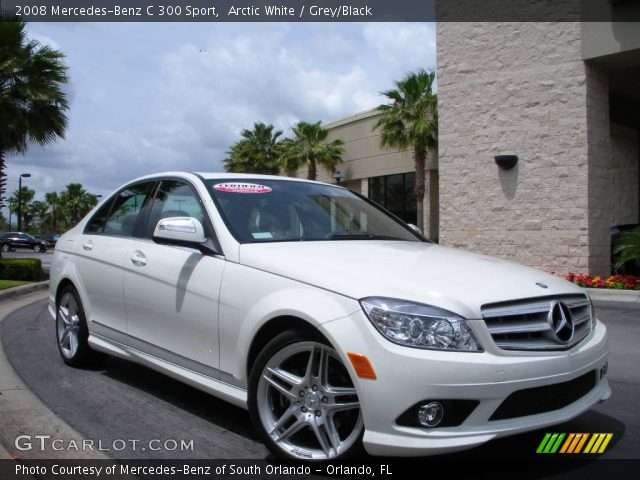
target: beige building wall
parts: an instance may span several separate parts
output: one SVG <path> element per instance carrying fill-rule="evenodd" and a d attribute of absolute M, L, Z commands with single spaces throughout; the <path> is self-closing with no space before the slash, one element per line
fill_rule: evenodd
<path fill-rule="evenodd" d="M 437 24 L 440 135 L 441 243 L 502 257 L 549 271 L 564 273 L 569 271 L 605 275 L 610 273 L 610 228 L 614 225 L 639 222 L 639 174 L 638 129 L 611 123 L 612 94 L 634 99 L 633 73 L 638 50 L 628 46 L 627 26 L 609 26 L 606 32 L 617 32 L 618 44 L 605 35 L 606 53 L 618 51 L 617 55 L 595 60 L 583 56 L 597 54 L 597 36 L 604 27 L 573 23 L 449 23 Z M 518 154 L 518 164 L 511 170 L 502 170 L 494 163 L 494 155 Z M 626 115 L 626 121 L 633 125 L 633 115 Z"/>
<path fill-rule="evenodd" d="M 412 152 L 393 149 L 383 149 L 380 145 L 380 131 L 373 128 L 379 117 L 379 113 L 374 110 L 348 117 L 344 119 L 324 125 L 329 131 L 329 142 L 339 138 L 345 142 L 343 160 L 336 168 L 340 171 L 343 176 L 342 182 L 365 179 L 371 177 L 410 172 L 414 170 Z M 330 174 L 324 169 L 320 174 L 318 179 L 322 181 L 333 181 Z"/>
<path fill-rule="evenodd" d="M 599 261 L 601 252 L 591 258 L 589 240 L 589 173 L 590 151 L 598 148 L 588 144 L 588 131 L 586 67 L 581 57 L 580 23 L 447 23 L 437 24 L 437 37 L 440 131 L 440 243 L 502 257 L 549 271 L 561 272 L 590 270 L 590 262 Z M 511 170 L 500 170 L 493 157 L 500 154 L 514 154 L 519 156 L 518 164 Z M 589 94 L 598 97 L 594 84 Z"/>

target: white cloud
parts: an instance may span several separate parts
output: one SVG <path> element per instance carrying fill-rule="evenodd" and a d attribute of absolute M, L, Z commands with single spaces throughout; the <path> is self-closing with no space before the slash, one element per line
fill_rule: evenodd
<path fill-rule="evenodd" d="M 435 36 L 432 25 L 426 24 L 194 24 L 140 24 L 133 28 L 128 24 L 108 23 L 69 28 L 62 24 L 33 23 L 31 37 L 66 52 L 75 98 L 70 111 L 70 128 L 66 139 L 44 148 L 32 147 L 25 157 L 8 157 L 8 192 L 15 190 L 19 173 L 30 172 L 34 175 L 27 183 L 42 197 L 46 191 L 62 190 L 68 182 L 81 182 L 91 192 L 105 194 L 136 176 L 164 170 L 220 170 L 225 153 L 244 128 L 250 128 L 255 121 L 270 122 L 285 132 L 298 120 L 330 122 L 374 107 L 383 101 L 379 92 L 392 86 L 392 81 L 419 67 L 433 68 L 435 64 Z"/>
<path fill-rule="evenodd" d="M 396 74 L 400 71 L 402 75 L 420 68 L 435 70 L 436 48 L 435 39 L 434 24 L 412 23 L 370 23 L 364 29 L 364 38 L 376 51 L 381 63 Z"/>

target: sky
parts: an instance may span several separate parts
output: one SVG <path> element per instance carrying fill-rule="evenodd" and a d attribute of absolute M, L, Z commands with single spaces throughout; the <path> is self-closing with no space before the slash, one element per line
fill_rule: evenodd
<path fill-rule="evenodd" d="M 69 182 L 80 182 L 91 193 L 106 196 L 121 185 L 138 176 L 170 170 L 222 171 L 222 160 L 243 129 L 250 129 L 256 121 L 272 123 L 288 135 L 292 125 L 301 120 L 326 123 L 373 108 L 385 101 L 380 92 L 393 87 L 393 81 L 418 68 L 435 69 L 435 25 L 423 23 L 32 23 L 27 26 L 30 38 L 61 50 L 69 67 L 70 83 L 65 88 L 70 101 L 69 126 L 65 139 L 43 148 L 31 145 L 26 155 L 8 156 L 7 161 L 7 197 L 16 189 L 20 172 L 33 174 L 22 183 L 36 190 L 36 199 L 42 199 L 46 192 L 63 190 Z"/>

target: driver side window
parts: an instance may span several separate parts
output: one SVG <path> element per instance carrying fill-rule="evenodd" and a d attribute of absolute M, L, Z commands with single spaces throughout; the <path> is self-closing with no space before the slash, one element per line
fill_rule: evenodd
<path fill-rule="evenodd" d="M 138 237 L 141 229 L 141 224 L 144 217 L 141 213 L 155 184 L 154 182 L 147 182 L 130 186 L 122 190 L 111 200 L 101 207 L 87 225 L 84 233 L 112 235 L 115 236 Z"/>
<path fill-rule="evenodd" d="M 199 197 L 192 187 L 186 183 L 178 180 L 163 180 L 158 189 L 151 205 L 149 217 L 145 234 L 145 238 L 151 238 L 158 221 L 162 219 L 173 217 L 191 217 L 196 219 L 205 226 L 205 215 L 203 206 Z"/>

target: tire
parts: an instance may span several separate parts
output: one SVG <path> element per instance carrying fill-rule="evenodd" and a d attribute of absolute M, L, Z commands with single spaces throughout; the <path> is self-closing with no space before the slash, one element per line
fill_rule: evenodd
<path fill-rule="evenodd" d="M 363 422 L 357 393 L 347 370 L 336 351 L 320 336 L 298 331 L 287 331 L 277 336 L 265 346 L 256 360 L 250 373 L 248 406 L 252 422 L 263 441 L 274 454 L 282 458 L 318 462 L 347 458 L 362 450 Z"/>
<path fill-rule="evenodd" d="M 42 249 L 43 248 L 39 245 L 36 245 L 33 247 L 33 251 L 36 253 L 40 253 Z"/>
<path fill-rule="evenodd" d="M 1 248 L 2 252 L 6 252 L 4 253 L 11 251 L 11 248 L 9 244 L 3 244 Z"/>
<path fill-rule="evenodd" d="M 75 367 L 89 366 L 105 356 L 90 349 L 88 342 L 88 329 L 84 310 L 78 294 L 74 287 L 69 285 L 63 288 L 60 294 L 56 314 L 56 341 L 58 349 L 63 361 L 68 365 Z"/>

